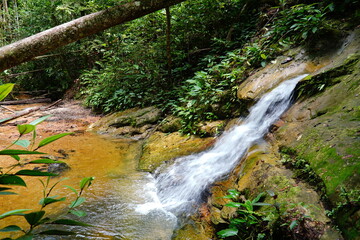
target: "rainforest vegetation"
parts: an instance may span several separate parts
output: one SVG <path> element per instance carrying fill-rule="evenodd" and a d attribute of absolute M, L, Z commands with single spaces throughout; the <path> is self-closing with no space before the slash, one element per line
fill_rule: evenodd
<path fill-rule="evenodd" d="M 0 84 L 15 83 L 13 93 L 23 90 L 29 91 L 46 90 L 53 100 L 61 98 L 66 94 L 70 94 L 98 113 L 108 113 L 139 107 L 158 106 L 164 113 L 174 115 L 181 118 L 181 132 L 186 134 L 207 135 L 199 127 L 200 122 L 238 117 L 247 109 L 249 103 L 241 102 L 236 96 L 239 85 L 257 69 L 264 67 L 285 51 L 298 46 L 304 46 L 311 54 L 321 50 L 314 47 L 319 39 L 338 33 L 339 29 L 348 30 L 356 28 L 360 23 L 360 0 L 330 0 L 318 1 L 296 0 L 261 1 L 241 0 L 188 0 L 173 6 L 111 28 L 70 44 L 0 73 Z M 109 0 L 3 0 L 0 4 L 0 46 L 4 46 L 58 25 L 89 14 L 124 3 L 129 1 Z M 222 238 L 237 236 L 241 239 L 268 239 L 264 236 L 271 234 L 268 226 L 264 223 L 268 217 L 254 211 L 254 206 L 260 206 L 264 193 L 251 200 L 241 203 L 233 202 L 231 206 L 239 208 L 240 217 L 235 219 L 217 235 Z M 80 192 L 71 187 L 77 196 L 70 209 L 81 199 L 81 192 L 91 184 L 92 178 L 87 178 L 80 185 Z M 32 228 L 41 223 L 42 210 L 26 217 Z M 20 137 L 25 133 L 35 132 L 35 123 L 19 128 Z M 61 200 L 46 195 L 43 200 L 44 207 L 48 204 Z M 226 198 L 235 199 L 239 193 L 233 190 Z M 277 205 L 270 205 L 272 214 L 279 214 Z M 80 225 L 83 223 L 68 220 L 68 224 Z M 6 155 L 26 154 L 20 152 L 10 153 L 2 151 Z M 294 228 L 298 222 L 290 222 L 290 228 Z M 315 91 L 320 92 L 324 88 L 319 85 Z M 22 214 L 21 210 L 9 215 Z M 245 233 L 237 229 L 248 229 Z M 351 194 L 344 191 L 345 197 Z M 309 175 L 313 173 L 307 169 Z M 6 215 L 0 215 L 0 219 Z"/>

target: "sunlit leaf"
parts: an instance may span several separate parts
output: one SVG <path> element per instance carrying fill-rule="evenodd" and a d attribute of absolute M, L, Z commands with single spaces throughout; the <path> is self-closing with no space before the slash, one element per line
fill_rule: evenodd
<path fill-rule="evenodd" d="M 39 160 L 34 160 L 29 162 L 29 163 L 34 164 L 44 164 L 59 163 L 65 163 L 62 161 L 60 161 L 48 159 L 37 159 Z"/>
<path fill-rule="evenodd" d="M 17 210 L 12 210 L 4 213 L 0 215 L 0 219 L 2 219 L 6 217 L 13 216 L 20 216 L 24 215 L 23 212 L 29 211 L 32 209 L 15 209 Z"/>
<path fill-rule="evenodd" d="M 64 187 L 68 188 L 69 189 L 75 193 L 77 196 L 78 194 L 77 190 L 70 186 L 65 185 Z"/>
<path fill-rule="evenodd" d="M 44 116 L 31 122 L 31 123 L 28 124 L 32 125 L 37 125 L 44 121 L 48 118 L 52 116 L 53 115 L 47 115 L 45 116 Z"/>
<path fill-rule="evenodd" d="M 16 175 L 33 176 L 58 176 L 58 174 L 48 172 L 44 172 L 37 170 L 21 170 L 17 172 L 16 171 Z"/>
<path fill-rule="evenodd" d="M 21 150 L 11 149 L 8 149 L 0 151 L 0 155 L 21 155 L 38 154 L 43 154 L 45 153 L 34 151 Z"/>
<path fill-rule="evenodd" d="M 39 143 L 38 148 L 42 147 L 46 145 L 63 137 L 74 133 L 62 133 L 60 134 L 59 134 L 52 136 L 49 137 L 44 139 Z"/>
<path fill-rule="evenodd" d="M 56 197 L 46 197 L 48 198 L 44 198 L 40 200 L 39 204 L 43 206 L 47 206 L 48 205 L 56 202 L 65 201 L 66 199 L 66 197 L 64 197 L 56 199 Z"/>
<path fill-rule="evenodd" d="M 26 139 L 20 139 L 22 140 L 18 140 L 15 142 L 13 143 L 15 144 L 22 147 L 26 148 L 30 145 L 30 141 Z"/>
<path fill-rule="evenodd" d="M 0 177 L 0 184 L 6 185 L 10 185 L 25 186 L 26 188 L 26 184 L 25 182 L 21 177 L 14 175 L 3 175 L 1 176 Z"/>
<path fill-rule="evenodd" d="M 80 210 L 71 210 L 68 212 L 76 216 L 80 217 L 84 217 L 88 214 L 84 211 Z"/>
<path fill-rule="evenodd" d="M 25 218 L 28 223 L 33 226 L 34 225 L 36 225 L 42 218 L 45 214 L 45 211 L 38 211 L 36 212 L 32 212 L 24 215 Z"/>
<path fill-rule="evenodd" d="M 35 130 L 35 126 L 33 125 L 27 124 L 23 124 L 25 125 L 17 125 L 18 131 L 21 134 L 19 135 L 23 135 L 31 132 Z"/>
<path fill-rule="evenodd" d="M 89 187 L 92 183 L 92 182 L 94 179 L 94 177 L 87 177 L 83 178 L 80 182 L 80 189 L 84 189 L 85 187 Z"/>
<path fill-rule="evenodd" d="M 79 197 L 78 199 L 74 201 L 70 204 L 70 208 L 74 208 L 82 204 L 86 199 L 83 197 Z"/>
<path fill-rule="evenodd" d="M 20 231 L 22 230 L 19 226 L 15 225 L 10 225 L 8 226 L 1 229 L 0 228 L 0 232 L 9 232 Z"/>
<path fill-rule="evenodd" d="M 10 83 L 6 84 L 0 85 L 0 101 L 2 101 L 12 90 L 14 86 L 14 84 Z"/>
<path fill-rule="evenodd" d="M 230 229 L 225 229 L 220 231 L 217 233 L 219 237 L 223 238 L 232 236 L 236 236 L 238 232 L 238 229 L 232 228 L 228 228 Z"/>

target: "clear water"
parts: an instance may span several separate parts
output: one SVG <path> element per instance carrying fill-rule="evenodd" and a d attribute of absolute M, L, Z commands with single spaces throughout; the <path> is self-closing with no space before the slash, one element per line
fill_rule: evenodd
<path fill-rule="evenodd" d="M 222 135 L 211 149 L 200 153 L 179 158 L 169 167 L 165 169 L 159 169 L 156 178 L 156 183 L 158 198 L 163 208 L 177 215 L 185 213 L 190 213 L 200 200 L 202 194 L 208 186 L 231 171 L 238 163 L 241 158 L 253 144 L 261 139 L 268 130 L 272 123 L 276 121 L 289 106 L 291 99 L 292 93 L 298 81 L 307 75 L 302 75 L 282 83 L 276 88 L 261 98 L 250 110 L 248 117 L 239 125 L 234 127 Z"/>

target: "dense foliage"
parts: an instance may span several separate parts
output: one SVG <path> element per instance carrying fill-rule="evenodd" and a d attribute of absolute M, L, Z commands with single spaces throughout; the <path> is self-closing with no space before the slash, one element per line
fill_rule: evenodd
<path fill-rule="evenodd" d="M 197 123 L 204 121 L 238 116 L 242 106 L 236 97 L 237 86 L 256 68 L 263 67 L 277 55 L 291 46 L 310 42 L 316 39 L 319 34 L 332 28 L 332 23 L 328 18 L 338 19 L 342 16 L 351 17 L 354 27 L 359 21 L 358 0 L 337 1 L 331 0 L 316 2 L 283 0 L 278 2 L 266 1 L 232 0 L 198 0 L 186 1 L 171 8 L 169 17 L 165 10 L 159 11 L 69 45 L 47 55 L 38 57 L 33 61 L 6 71 L 1 77 L 4 82 L 16 79 L 19 87 L 27 90 L 46 89 L 52 92 L 53 98 L 58 96 L 74 84 L 81 88 L 78 97 L 85 98 L 85 104 L 99 111 L 106 112 L 156 105 L 183 118 L 183 132 L 199 133 Z M 2 18 L 3 22 L 0 39 L 3 45 L 78 17 L 118 4 L 118 1 L 89 0 L 85 1 L 58 0 L 14 1 L 7 0 L 8 8 L 3 7 Z M 167 40 L 167 17 L 171 18 L 170 44 Z M 167 49 L 171 49 L 171 60 L 168 55 Z"/>

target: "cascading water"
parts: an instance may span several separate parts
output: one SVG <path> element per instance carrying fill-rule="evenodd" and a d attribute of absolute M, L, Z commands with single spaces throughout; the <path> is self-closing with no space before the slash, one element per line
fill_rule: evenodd
<path fill-rule="evenodd" d="M 263 96 L 250 110 L 249 116 L 245 119 L 241 125 L 233 127 L 232 129 L 222 135 L 211 149 L 200 153 L 179 158 L 169 167 L 165 169 L 160 168 L 157 172 L 156 177 L 157 194 L 159 199 L 157 206 L 161 204 L 163 208 L 177 215 L 184 213 L 191 213 L 194 205 L 199 201 L 204 190 L 211 184 L 228 173 L 235 167 L 239 160 L 255 142 L 261 139 L 268 130 L 272 123 L 276 121 L 288 107 L 290 103 L 293 90 L 298 82 L 307 75 L 302 75 L 284 82 L 269 93 Z"/>

